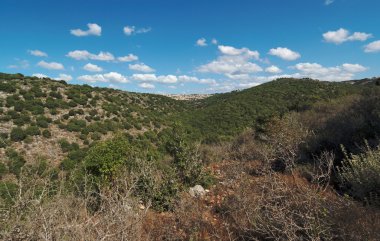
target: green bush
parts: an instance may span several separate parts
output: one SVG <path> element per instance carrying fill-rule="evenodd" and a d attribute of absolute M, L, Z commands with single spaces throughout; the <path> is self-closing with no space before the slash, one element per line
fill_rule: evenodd
<path fill-rule="evenodd" d="M 6 165 L 5 164 L 0 162 L 0 177 L 1 179 L 4 175 L 8 173 L 8 169 Z"/>
<path fill-rule="evenodd" d="M 61 139 L 60 141 L 59 139 L 59 143 L 61 148 L 63 152 L 69 152 L 74 150 L 78 150 L 79 149 L 79 145 L 76 143 L 70 143 L 66 140 L 65 139 Z"/>
<path fill-rule="evenodd" d="M 3 203 L 7 205 L 9 205 L 13 203 L 16 196 L 18 192 L 18 188 L 17 184 L 10 182 L 0 182 L 0 200 L 3 200 Z"/>
<path fill-rule="evenodd" d="M 84 160 L 86 170 L 90 173 L 96 176 L 100 176 L 106 180 L 112 180 L 114 175 L 124 166 L 131 168 L 135 167 L 136 161 L 132 156 L 130 143 L 125 138 L 120 137 L 100 143 L 96 145 L 90 149 L 88 154 Z"/>
<path fill-rule="evenodd" d="M 342 148 L 344 153 L 346 157 L 342 163 L 342 166 L 338 170 L 341 181 L 346 188 L 348 188 L 350 194 L 354 197 L 364 201 L 370 204 L 375 204 L 380 206 L 380 146 L 372 150 L 367 144 L 367 148 L 364 153 L 356 155 L 348 155 L 346 151 Z"/>
<path fill-rule="evenodd" d="M 43 130 L 42 135 L 42 136 L 46 138 L 50 138 L 51 136 L 51 132 L 48 130 Z"/>
<path fill-rule="evenodd" d="M 14 84 L 10 83 L 6 83 L 0 82 L 0 91 L 8 93 L 12 93 L 16 92 L 16 86 L 15 88 Z"/>
<path fill-rule="evenodd" d="M 30 136 L 34 136 L 41 135 L 41 133 L 40 129 L 36 126 L 30 126 L 26 128 L 25 133 Z"/>
<path fill-rule="evenodd" d="M 6 155 L 9 159 L 8 164 L 9 173 L 10 172 L 14 174 L 18 177 L 19 177 L 21 170 L 21 169 L 24 165 L 26 162 L 25 160 L 16 150 L 12 149 L 7 149 L 6 151 Z"/>
<path fill-rule="evenodd" d="M 24 140 L 27 136 L 26 132 L 21 128 L 17 127 L 16 127 L 11 130 L 10 138 L 12 142 L 13 141 L 16 142 Z"/>

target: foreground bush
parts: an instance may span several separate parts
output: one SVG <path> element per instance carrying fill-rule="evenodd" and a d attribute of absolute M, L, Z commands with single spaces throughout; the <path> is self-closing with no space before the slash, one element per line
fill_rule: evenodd
<path fill-rule="evenodd" d="M 356 155 L 349 155 L 344 151 L 346 157 L 342 164 L 342 166 L 339 170 L 339 175 L 343 184 L 349 190 L 348 192 L 354 197 L 364 201 L 370 204 L 375 204 L 380 206 L 380 146 L 374 149 L 367 146 L 367 149 L 364 153 Z"/>

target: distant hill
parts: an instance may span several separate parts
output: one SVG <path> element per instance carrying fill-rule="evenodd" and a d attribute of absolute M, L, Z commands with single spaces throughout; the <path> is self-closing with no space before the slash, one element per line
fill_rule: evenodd
<path fill-rule="evenodd" d="M 307 79 L 278 79 L 249 89 L 223 94 L 218 94 L 197 102 L 196 108 L 186 113 L 184 122 L 191 127 L 191 129 L 199 131 L 198 135 L 201 135 L 210 141 L 214 141 L 218 139 L 224 139 L 235 135 L 248 127 L 256 128 L 260 128 L 271 118 L 275 116 L 280 116 L 290 111 L 301 111 L 306 110 L 315 103 L 323 100 L 332 99 L 352 94 L 358 93 L 366 89 L 369 89 L 368 85 L 362 85 L 346 83 L 329 82 Z"/>
<path fill-rule="evenodd" d="M 114 133 L 122 132 L 135 137 L 141 136 L 150 140 L 156 140 L 165 136 L 166 130 L 175 125 L 182 126 L 193 140 L 201 140 L 205 142 L 212 142 L 229 139 L 238 134 L 246 128 L 260 129 L 271 117 L 280 116 L 290 111 L 301 111 L 305 110 L 318 101 L 335 98 L 360 92 L 370 87 L 362 80 L 356 82 L 336 83 L 305 79 L 281 79 L 248 89 L 229 93 L 198 97 L 189 101 L 180 101 L 161 95 L 135 93 L 111 89 L 93 87 L 86 85 L 74 85 L 68 84 L 64 81 L 57 81 L 46 78 L 28 77 L 21 74 L 6 74 L 0 73 L 0 132 L 1 136 L 0 145 L 0 157 L 4 158 L 6 148 L 12 148 L 23 154 L 28 161 L 32 162 L 42 154 L 57 164 L 68 155 L 61 147 L 69 143 L 77 145 L 81 148 L 86 148 L 101 140 L 109 139 Z"/>

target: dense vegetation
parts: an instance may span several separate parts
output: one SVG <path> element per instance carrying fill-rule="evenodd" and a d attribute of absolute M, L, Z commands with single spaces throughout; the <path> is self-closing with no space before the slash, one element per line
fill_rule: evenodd
<path fill-rule="evenodd" d="M 134 93 L 88 86 L 71 85 L 61 81 L 16 75 L 0 74 L 0 208 L 6 217 L 1 225 L 0 239 L 103 239 L 156 239 L 176 240 L 183 239 L 296 240 L 377 240 L 380 236 L 374 231 L 379 227 L 380 184 L 379 155 L 380 113 L 380 94 L 379 79 L 366 79 L 355 82 L 333 83 L 307 79 L 280 79 L 250 89 L 212 96 L 203 100 L 181 101 L 158 95 Z M 188 198 L 187 189 L 199 184 L 211 190 L 208 199 Z M 168 216 L 160 216 L 158 212 L 166 212 Z M 341 218 L 354 220 L 342 222 Z M 155 211 L 147 214 L 150 207 Z M 79 213 L 71 207 L 78 207 Z M 45 223 L 41 230 L 39 223 Z"/>

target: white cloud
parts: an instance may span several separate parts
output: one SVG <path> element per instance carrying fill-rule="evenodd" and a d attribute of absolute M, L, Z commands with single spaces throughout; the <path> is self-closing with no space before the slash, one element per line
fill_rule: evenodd
<path fill-rule="evenodd" d="M 157 80 L 157 76 L 154 74 L 133 74 L 132 77 L 135 80 L 140 81 L 151 82 L 151 81 L 153 82 Z"/>
<path fill-rule="evenodd" d="M 182 83 L 189 83 L 208 84 L 214 84 L 217 82 L 213 79 L 200 79 L 196 77 L 184 75 L 179 76 L 173 75 L 163 75 L 157 76 L 154 74 L 133 74 L 131 78 L 135 80 L 147 83 L 148 82 L 155 82 L 165 84 L 174 84 L 179 82 Z"/>
<path fill-rule="evenodd" d="M 343 28 L 341 28 L 335 31 L 329 31 L 323 34 L 323 37 L 325 41 L 330 43 L 341 44 L 348 41 L 365 41 L 373 36 L 372 34 L 361 32 L 354 32 L 351 36 L 349 31 Z"/>
<path fill-rule="evenodd" d="M 136 27 L 134 26 L 125 26 L 123 29 L 124 34 L 128 36 L 130 36 L 134 34 L 138 34 L 147 33 L 151 31 L 152 30 L 149 26 L 148 28 L 144 28 L 136 29 Z"/>
<path fill-rule="evenodd" d="M 129 55 L 121 57 L 116 58 L 121 62 L 130 62 L 137 61 L 139 59 L 138 56 L 137 56 L 133 54 L 129 54 Z"/>
<path fill-rule="evenodd" d="M 124 33 L 128 36 L 132 35 L 133 34 L 135 30 L 135 26 L 125 26 L 123 29 Z"/>
<path fill-rule="evenodd" d="M 317 63 L 300 63 L 292 67 L 301 72 L 294 75 L 298 78 L 303 77 L 307 77 L 315 79 L 330 81 L 340 81 L 349 80 L 353 79 L 354 75 L 359 72 L 363 72 L 367 70 L 367 68 L 358 64 L 349 64 L 347 63 L 340 66 L 332 67 L 325 67 Z"/>
<path fill-rule="evenodd" d="M 207 42 L 205 38 L 201 38 L 197 40 L 196 43 L 197 46 L 203 47 L 207 46 Z"/>
<path fill-rule="evenodd" d="M 88 25 L 87 23 L 88 29 L 88 30 L 75 29 L 71 30 L 70 29 L 71 34 L 76 36 L 78 37 L 94 35 L 95 36 L 101 36 L 102 27 L 95 23 L 89 23 Z"/>
<path fill-rule="evenodd" d="M 218 40 L 214 38 L 211 40 L 211 42 L 212 44 L 217 45 L 218 44 Z"/>
<path fill-rule="evenodd" d="M 77 79 L 83 81 L 91 83 L 101 82 L 105 82 L 122 83 L 128 83 L 129 81 L 126 77 L 119 73 L 115 72 L 111 72 L 104 74 L 86 75 L 79 76 Z"/>
<path fill-rule="evenodd" d="M 368 53 L 380 52 L 380 40 L 372 42 L 365 46 L 365 52 Z"/>
<path fill-rule="evenodd" d="M 279 47 L 278 48 L 274 48 L 270 49 L 269 53 L 268 54 L 279 57 L 280 58 L 284 60 L 291 61 L 293 61 L 301 57 L 301 55 L 297 52 L 291 50 L 287 48 Z"/>
<path fill-rule="evenodd" d="M 365 67 L 359 64 L 350 64 L 346 63 L 342 65 L 343 69 L 347 71 L 352 73 L 363 72 L 367 70 L 368 68 Z"/>
<path fill-rule="evenodd" d="M 151 27 L 146 27 L 148 28 L 141 28 L 136 30 L 136 32 L 137 34 L 146 33 L 150 32 L 152 29 Z"/>
<path fill-rule="evenodd" d="M 140 83 L 138 86 L 145 89 L 154 89 L 155 87 L 156 86 L 150 83 L 147 83 L 143 82 L 145 83 Z"/>
<path fill-rule="evenodd" d="M 266 68 L 265 70 L 266 72 L 274 74 L 280 73 L 283 71 L 278 67 L 273 65 L 271 66 Z"/>
<path fill-rule="evenodd" d="M 91 72 L 100 72 L 104 70 L 100 67 L 94 64 L 89 63 L 87 64 L 82 68 L 85 70 Z"/>
<path fill-rule="evenodd" d="M 73 79 L 71 75 L 65 74 L 59 74 L 59 77 L 55 78 L 55 80 L 59 80 L 70 81 Z"/>
<path fill-rule="evenodd" d="M 336 1 L 334 0 L 325 0 L 325 5 L 328 5 L 326 6 L 330 5 Z"/>
<path fill-rule="evenodd" d="M 39 57 L 46 57 L 48 56 L 47 53 L 44 52 L 39 50 L 30 50 L 28 51 L 31 55 Z"/>
<path fill-rule="evenodd" d="M 107 61 L 111 61 L 115 59 L 115 58 L 112 53 L 102 51 L 97 54 L 93 54 L 89 52 L 86 50 L 74 50 L 76 51 L 71 51 L 65 56 L 72 58 L 76 60 L 89 60 Z"/>
<path fill-rule="evenodd" d="M 50 62 L 40 61 L 37 65 L 40 67 L 47 69 L 56 70 L 63 70 L 64 68 L 63 64 L 55 62 Z"/>
<path fill-rule="evenodd" d="M 179 82 L 186 82 L 202 84 L 214 84 L 217 82 L 213 79 L 209 79 L 211 78 L 205 79 L 200 79 L 196 77 L 192 76 L 182 75 L 178 77 Z"/>
<path fill-rule="evenodd" d="M 258 60 L 260 55 L 258 51 L 252 51 L 247 48 L 243 48 L 239 49 L 234 47 L 219 45 L 218 48 L 221 54 L 217 59 L 210 62 L 204 65 L 199 66 L 197 69 L 198 72 L 209 73 L 222 74 L 231 79 L 234 79 L 238 76 L 246 75 L 250 73 L 254 73 L 259 72 L 264 70 L 260 66 L 255 63 L 249 61 L 253 59 Z"/>
<path fill-rule="evenodd" d="M 247 48 L 243 48 L 239 49 L 231 46 L 227 46 L 219 45 L 218 48 L 221 53 L 227 55 L 234 55 L 232 56 L 240 55 L 244 55 L 250 58 L 252 57 L 253 58 L 257 60 L 259 59 L 260 55 L 258 51 L 252 51 Z"/>
<path fill-rule="evenodd" d="M 39 78 L 49 78 L 47 75 L 39 73 L 34 73 L 36 74 L 32 74 L 32 76 Z"/>
<path fill-rule="evenodd" d="M 136 71 L 149 73 L 150 72 L 155 72 L 155 70 L 149 66 L 143 63 L 138 63 L 140 64 L 129 64 L 129 69 L 132 70 Z"/>

